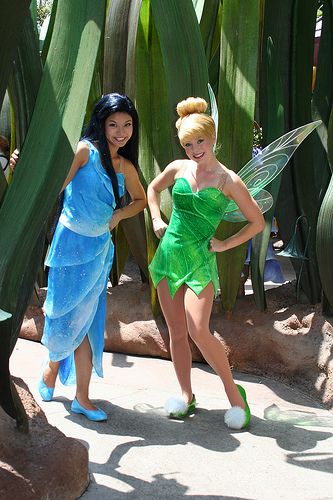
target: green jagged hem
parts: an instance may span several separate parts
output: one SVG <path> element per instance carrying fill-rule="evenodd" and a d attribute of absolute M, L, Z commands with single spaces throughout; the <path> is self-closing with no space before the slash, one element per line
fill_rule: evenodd
<path fill-rule="evenodd" d="M 167 282 L 169 291 L 173 299 L 176 293 L 183 285 L 187 285 L 198 297 L 206 287 L 212 282 L 214 289 L 214 297 L 216 298 L 218 294 L 219 285 L 218 278 L 216 279 L 212 278 L 208 280 L 206 284 L 194 284 L 190 281 L 185 280 L 178 285 L 176 287 L 173 282 L 169 280 L 167 276 L 163 276 L 156 281 L 153 277 L 151 272 L 151 277 L 155 290 L 159 284 L 164 278 Z"/>

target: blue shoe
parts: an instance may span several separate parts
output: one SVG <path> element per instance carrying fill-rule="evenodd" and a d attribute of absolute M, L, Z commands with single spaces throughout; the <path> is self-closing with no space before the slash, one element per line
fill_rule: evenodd
<path fill-rule="evenodd" d="M 54 389 L 47 386 L 44 381 L 44 374 L 43 372 L 38 387 L 41 398 L 45 401 L 50 401 L 53 399 Z"/>
<path fill-rule="evenodd" d="M 80 404 L 76 398 L 75 398 L 72 403 L 71 408 L 72 413 L 81 414 L 83 414 L 88 420 L 95 421 L 104 421 L 108 418 L 106 413 L 102 410 L 98 408 L 96 409 L 98 410 L 88 410 L 81 405 Z"/>

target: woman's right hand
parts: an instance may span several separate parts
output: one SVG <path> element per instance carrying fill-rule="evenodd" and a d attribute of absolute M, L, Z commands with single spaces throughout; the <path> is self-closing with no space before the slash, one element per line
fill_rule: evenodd
<path fill-rule="evenodd" d="M 15 149 L 12 153 L 10 157 L 10 161 L 9 161 L 12 172 L 14 172 L 15 168 L 16 168 L 17 162 L 19 159 L 19 155 L 20 153 L 18 149 Z"/>
<path fill-rule="evenodd" d="M 157 238 L 161 239 L 163 236 L 168 226 L 160 217 L 157 217 L 152 219 L 152 223 L 154 232 L 157 237 Z"/>

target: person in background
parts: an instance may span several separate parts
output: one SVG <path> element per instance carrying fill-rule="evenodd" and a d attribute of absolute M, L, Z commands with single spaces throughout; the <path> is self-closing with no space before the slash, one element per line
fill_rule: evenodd
<path fill-rule="evenodd" d="M 8 180 L 9 168 L 10 146 L 8 140 L 5 136 L 1 135 L 0 136 L 0 161 L 2 169 L 3 172 L 6 178 Z"/>

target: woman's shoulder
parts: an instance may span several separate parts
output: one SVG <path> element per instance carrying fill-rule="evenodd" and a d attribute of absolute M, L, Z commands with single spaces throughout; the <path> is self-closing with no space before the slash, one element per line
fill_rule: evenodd
<path fill-rule="evenodd" d="M 233 193 L 234 195 L 239 189 L 243 190 L 245 186 L 244 183 L 237 173 L 232 170 L 225 167 L 224 166 L 226 173 L 226 177 L 223 192 L 228 196 L 233 197 Z"/>
<path fill-rule="evenodd" d="M 89 139 L 81 139 L 78 144 L 78 148 L 79 148 L 86 151 L 91 151 L 99 153 L 98 142 L 94 141 L 90 141 Z"/>
<path fill-rule="evenodd" d="M 90 147 L 92 144 L 91 142 L 85 139 L 81 139 L 78 143 L 77 147 L 77 151 L 80 150 L 84 150 L 89 151 Z"/>
<path fill-rule="evenodd" d="M 190 160 L 184 159 L 177 159 L 168 164 L 165 170 L 173 171 L 175 174 L 175 176 L 180 175 L 183 173 L 190 164 L 191 163 Z"/>
<path fill-rule="evenodd" d="M 84 166 L 88 161 L 89 160 L 90 152 L 89 144 L 85 141 L 80 140 L 78 144 L 76 150 L 75 157 L 79 162 L 80 166 Z"/>
<path fill-rule="evenodd" d="M 224 167 L 227 177 L 227 182 L 230 184 L 235 184 L 242 183 L 242 181 L 238 174 L 232 170 L 225 167 Z"/>

